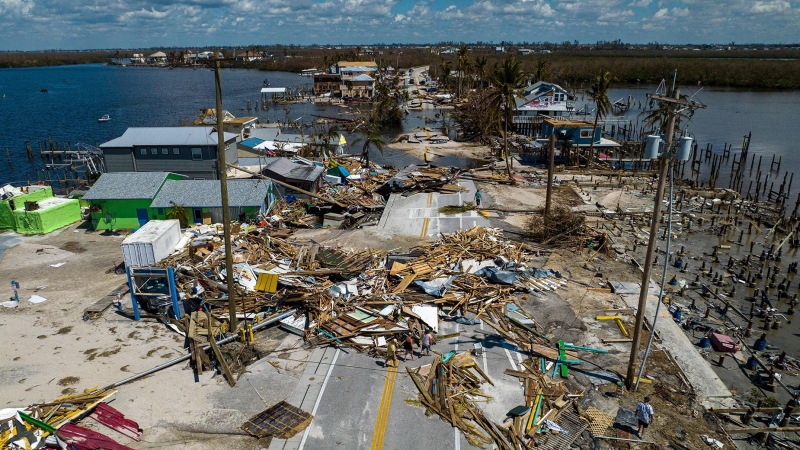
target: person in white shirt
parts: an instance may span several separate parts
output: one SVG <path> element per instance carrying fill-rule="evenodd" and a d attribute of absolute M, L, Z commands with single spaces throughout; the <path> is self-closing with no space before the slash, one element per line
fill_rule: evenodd
<path fill-rule="evenodd" d="M 640 439 L 643 438 L 643 434 L 645 430 L 649 425 L 652 421 L 654 416 L 654 412 L 653 408 L 650 404 L 650 399 L 647 395 L 643 400 L 643 402 L 638 405 L 636 409 L 636 416 L 638 420 L 638 431 L 637 433 Z"/>

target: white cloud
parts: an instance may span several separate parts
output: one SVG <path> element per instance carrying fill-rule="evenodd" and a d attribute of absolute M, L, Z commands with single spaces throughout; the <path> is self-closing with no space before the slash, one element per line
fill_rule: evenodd
<path fill-rule="evenodd" d="M 757 1 L 753 2 L 752 7 L 752 12 L 759 14 L 770 13 L 779 13 L 784 12 L 792 8 L 788 1 L 776 0 L 768 0 L 766 1 Z"/>
<path fill-rule="evenodd" d="M 31 0 L 0 0 L 0 14 L 12 16 L 17 15 L 21 16 L 25 16 L 29 15 L 34 6 L 34 2 Z"/>
<path fill-rule="evenodd" d="M 634 7 L 645 8 L 649 6 L 652 1 L 653 0 L 636 0 L 638 1 L 634 1 L 629 4 L 630 7 Z"/>
<path fill-rule="evenodd" d="M 653 17 L 656 19 L 660 19 L 666 17 L 668 13 L 668 8 L 661 8 L 655 13 Z"/>

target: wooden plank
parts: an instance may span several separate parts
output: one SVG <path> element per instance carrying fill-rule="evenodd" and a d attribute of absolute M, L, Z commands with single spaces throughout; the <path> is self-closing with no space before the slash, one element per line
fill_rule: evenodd
<path fill-rule="evenodd" d="M 416 273 L 412 273 L 407 275 L 406 275 L 401 282 L 393 291 L 394 294 L 400 293 L 406 290 L 411 283 L 413 282 L 417 275 Z"/>
<path fill-rule="evenodd" d="M 234 387 L 236 383 L 236 379 L 235 379 L 216 342 L 215 338 L 212 334 L 209 338 L 209 342 L 213 351 L 228 382 L 231 387 Z M 209 319 L 210 324 L 211 322 L 211 313 L 207 312 Z"/>

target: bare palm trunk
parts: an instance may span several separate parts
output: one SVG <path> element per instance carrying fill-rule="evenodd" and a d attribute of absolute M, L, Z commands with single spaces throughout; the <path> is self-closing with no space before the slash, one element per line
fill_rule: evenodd
<path fill-rule="evenodd" d="M 512 183 L 514 182 L 513 178 L 512 169 L 510 163 L 508 148 L 508 120 L 506 120 L 504 126 L 505 131 L 504 134 L 504 153 L 507 171 L 509 178 Z"/>
<path fill-rule="evenodd" d="M 587 163 L 587 168 L 589 168 L 592 161 L 593 161 L 594 139 L 596 132 L 598 124 L 599 116 L 599 107 L 596 112 L 591 139 L 591 141 Z"/>

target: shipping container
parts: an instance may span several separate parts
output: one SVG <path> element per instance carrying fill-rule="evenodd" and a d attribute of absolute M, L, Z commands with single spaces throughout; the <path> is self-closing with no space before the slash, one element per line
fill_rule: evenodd
<path fill-rule="evenodd" d="M 178 220 L 151 220 L 123 241 L 122 246 L 123 257 L 127 267 L 145 267 L 152 266 L 172 253 L 181 238 L 180 224 Z"/>

